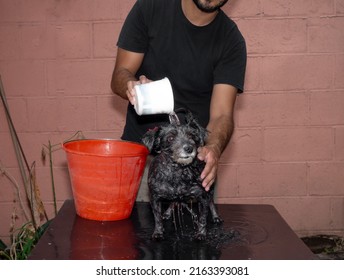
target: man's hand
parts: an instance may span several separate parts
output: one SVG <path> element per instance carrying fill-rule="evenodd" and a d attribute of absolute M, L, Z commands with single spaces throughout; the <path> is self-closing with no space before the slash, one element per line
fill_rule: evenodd
<path fill-rule="evenodd" d="M 205 147 L 200 147 L 198 150 L 198 159 L 205 162 L 206 164 L 201 174 L 202 186 L 206 189 L 204 190 L 209 191 L 211 186 L 215 181 L 217 174 L 218 165 L 221 153 L 215 147 L 211 146 L 203 146 Z"/>
<path fill-rule="evenodd" d="M 216 179 L 219 161 L 222 153 L 226 147 L 231 137 L 234 127 L 233 114 L 237 91 L 235 87 L 225 84 L 216 84 L 214 87 L 210 107 L 210 119 L 207 126 L 208 136 L 206 140 L 206 145 L 198 150 L 198 158 L 206 163 L 204 170 L 201 174 L 202 184 L 206 191 L 208 191 Z"/>
<path fill-rule="evenodd" d="M 128 81 L 127 84 L 127 89 L 126 93 L 129 101 L 133 106 L 135 103 L 135 91 L 134 87 L 135 85 L 144 84 L 152 81 L 145 77 L 147 76 L 141 75 L 138 81 Z"/>

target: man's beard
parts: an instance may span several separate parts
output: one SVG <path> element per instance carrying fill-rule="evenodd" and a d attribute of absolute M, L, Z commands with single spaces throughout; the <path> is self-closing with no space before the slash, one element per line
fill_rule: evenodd
<path fill-rule="evenodd" d="M 200 0 L 193 0 L 193 1 L 198 8 L 199 9 L 203 12 L 207 13 L 211 13 L 216 11 L 218 10 L 224 5 L 228 2 L 228 0 L 224 0 L 220 1 L 218 5 L 212 6 L 208 5 L 210 1 L 207 0 L 205 4 L 203 2 L 202 4 Z"/>

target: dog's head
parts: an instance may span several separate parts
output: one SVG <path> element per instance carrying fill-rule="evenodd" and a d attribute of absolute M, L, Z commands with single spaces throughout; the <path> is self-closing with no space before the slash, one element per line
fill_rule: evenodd
<path fill-rule="evenodd" d="M 206 129 L 199 125 L 197 121 L 194 117 L 191 112 L 187 112 L 185 118 L 185 124 L 173 123 L 150 130 L 143 136 L 142 141 L 147 147 L 152 154 L 163 153 L 171 157 L 174 162 L 184 165 L 191 164 L 197 154 L 197 148 L 204 145 L 207 134 Z"/>

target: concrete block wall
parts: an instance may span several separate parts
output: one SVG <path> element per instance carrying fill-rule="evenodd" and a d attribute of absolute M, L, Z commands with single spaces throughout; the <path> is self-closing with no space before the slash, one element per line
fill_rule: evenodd
<path fill-rule="evenodd" d="M 274 205 L 289 224 L 300 235 L 319 233 L 344 233 L 344 64 L 344 0 L 230 0 L 223 10 L 235 20 L 246 39 L 248 50 L 248 62 L 245 93 L 238 97 L 235 112 L 236 128 L 231 142 L 222 156 L 218 176 L 217 203 L 249 203 Z M 59 144 L 80 130 L 88 138 L 119 138 L 124 124 L 126 102 L 111 94 L 110 81 L 115 59 L 117 38 L 124 20 L 135 0 L 29 0 L 0 0 L 0 71 L 11 113 L 22 144 L 30 163 L 35 162 L 38 183 L 50 217 L 53 217 L 51 182 L 48 164 L 41 162 L 41 148 L 48 143 Z M 18 204 L 14 203 L 14 188 L 4 174 L 0 174 L 0 239 L 8 236 L 12 213 L 16 213 L 18 217 L 16 225 L 20 226 L 22 219 Z M 3 108 L 0 105 L 0 165 L 20 182 L 20 176 Z M 55 182 L 59 207 L 68 198 L 72 196 L 64 151 L 58 150 L 53 155 Z"/>

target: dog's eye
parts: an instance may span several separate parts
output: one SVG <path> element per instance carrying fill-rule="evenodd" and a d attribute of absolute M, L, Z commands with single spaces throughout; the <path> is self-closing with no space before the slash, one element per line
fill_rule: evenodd
<path fill-rule="evenodd" d="M 167 137 L 167 141 L 169 142 L 173 142 L 175 137 L 172 135 L 171 135 Z"/>

